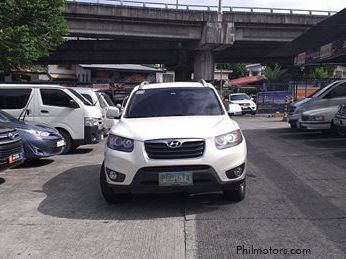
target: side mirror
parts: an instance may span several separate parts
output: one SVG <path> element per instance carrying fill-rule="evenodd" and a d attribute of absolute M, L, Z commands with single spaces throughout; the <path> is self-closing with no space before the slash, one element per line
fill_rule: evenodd
<path fill-rule="evenodd" d="M 116 104 L 116 107 L 120 110 L 122 108 L 121 104 L 117 103 L 119 104 Z"/>
<path fill-rule="evenodd" d="M 241 106 L 238 104 L 230 103 L 228 106 L 228 114 L 230 115 L 234 115 L 241 114 L 242 112 Z"/>
<path fill-rule="evenodd" d="M 111 107 L 107 110 L 106 115 L 106 117 L 109 119 L 120 119 L 121 115 L 121 114 L 118 108 L 115 108 Z"/>
<path fill-rule="evenodd" d="M 70 99 L 69 103 L 69 107 L 74 109 L 79 108 L 80 108 L 80 107 L 76 101 L 72 99 Z"/>

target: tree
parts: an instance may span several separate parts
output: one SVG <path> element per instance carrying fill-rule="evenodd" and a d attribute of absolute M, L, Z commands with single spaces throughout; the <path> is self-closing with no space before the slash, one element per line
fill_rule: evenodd
<path fill-rule="evenodd" d="M 313 70 L 312 77 L 315 79 L 321 80 L 326 79 L 328 79 L 332 77 L 333 73 L 332 69 L 328 69 L 323 67 L 318 67 Z"/>
<path fill-rule="evenodd" d="M 14 69 L 25 66 L 29 66 L 35 61 L 42 57 L 48 56 L 50 52 L 64 42 L 63 36 L 67 35 L 67 25 L 63 15 L 65 0 L 5 0 L 0 2 L 0 72 L 7 73 Z"/>
<path fill-rule="evenodd" d="M 283 69 L 277 64 L 276 63 L 273 67 L 271 66 L 266 66 L 264 70 L 264 75 L 266 79 L 269 83 L 277 83 L 288 82 L 289 80 L 289 76 L 288 71 L 287 69 Z"/>
<path fill-rule="evenodd" d="M 228 70 L 232 70 L 231 77 L 233 78 L 237 78 L 241 77 L 246 76 L 247 72 L 246 69 L 246 65 L 242 63 L 229 64 L 225 63 L 226 64 L 217 64 L 216 68 L 219 69 Z"/>

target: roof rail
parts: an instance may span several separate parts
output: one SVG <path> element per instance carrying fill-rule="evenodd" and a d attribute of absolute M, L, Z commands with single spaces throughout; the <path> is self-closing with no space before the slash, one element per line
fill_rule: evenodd
<path fill-rule="evenodd" d="M 208 87 L 208 85 L 206 81 L 202 79 L 198 82 L 201 83 L 204 87 Z"/>
<path fill-rule="evenodd" d="M 145 81 L 141 82 L 141 84 L 139 85 L 139 89 L 141 89 L 146 85 L 151 84 L 147 81 Z"/>

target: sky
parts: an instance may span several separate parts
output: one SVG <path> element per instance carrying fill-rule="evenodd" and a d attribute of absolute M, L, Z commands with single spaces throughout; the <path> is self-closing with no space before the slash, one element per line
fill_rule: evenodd
<path fill-rule="evenodd" d="M 296 9 L 317 10 L 334 11 L 338 11 L 346 7 L 346 0 L 222 0 L 223 5 L 238 7 L 256 7 L 279 8 Z M 180 4 L 186 4 L 209 5 L 218 5 L 218 0 L 178 0 Z M 177 0 L 137 0 L 135 1 L 152 2 L 157 2 L 176 3 Z"/>

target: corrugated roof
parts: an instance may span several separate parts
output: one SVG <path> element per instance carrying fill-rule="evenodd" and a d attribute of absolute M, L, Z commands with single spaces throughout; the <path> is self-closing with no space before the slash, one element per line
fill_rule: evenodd
<path fill-rule="evenodd" d="M 96 69 L 110 70 L 138 72 L 164 72 L 164 69 L 158 68 L 154 68 L 141 65 L 133 64 L 81 64 L 79 65 L 83 68 Z"/>

